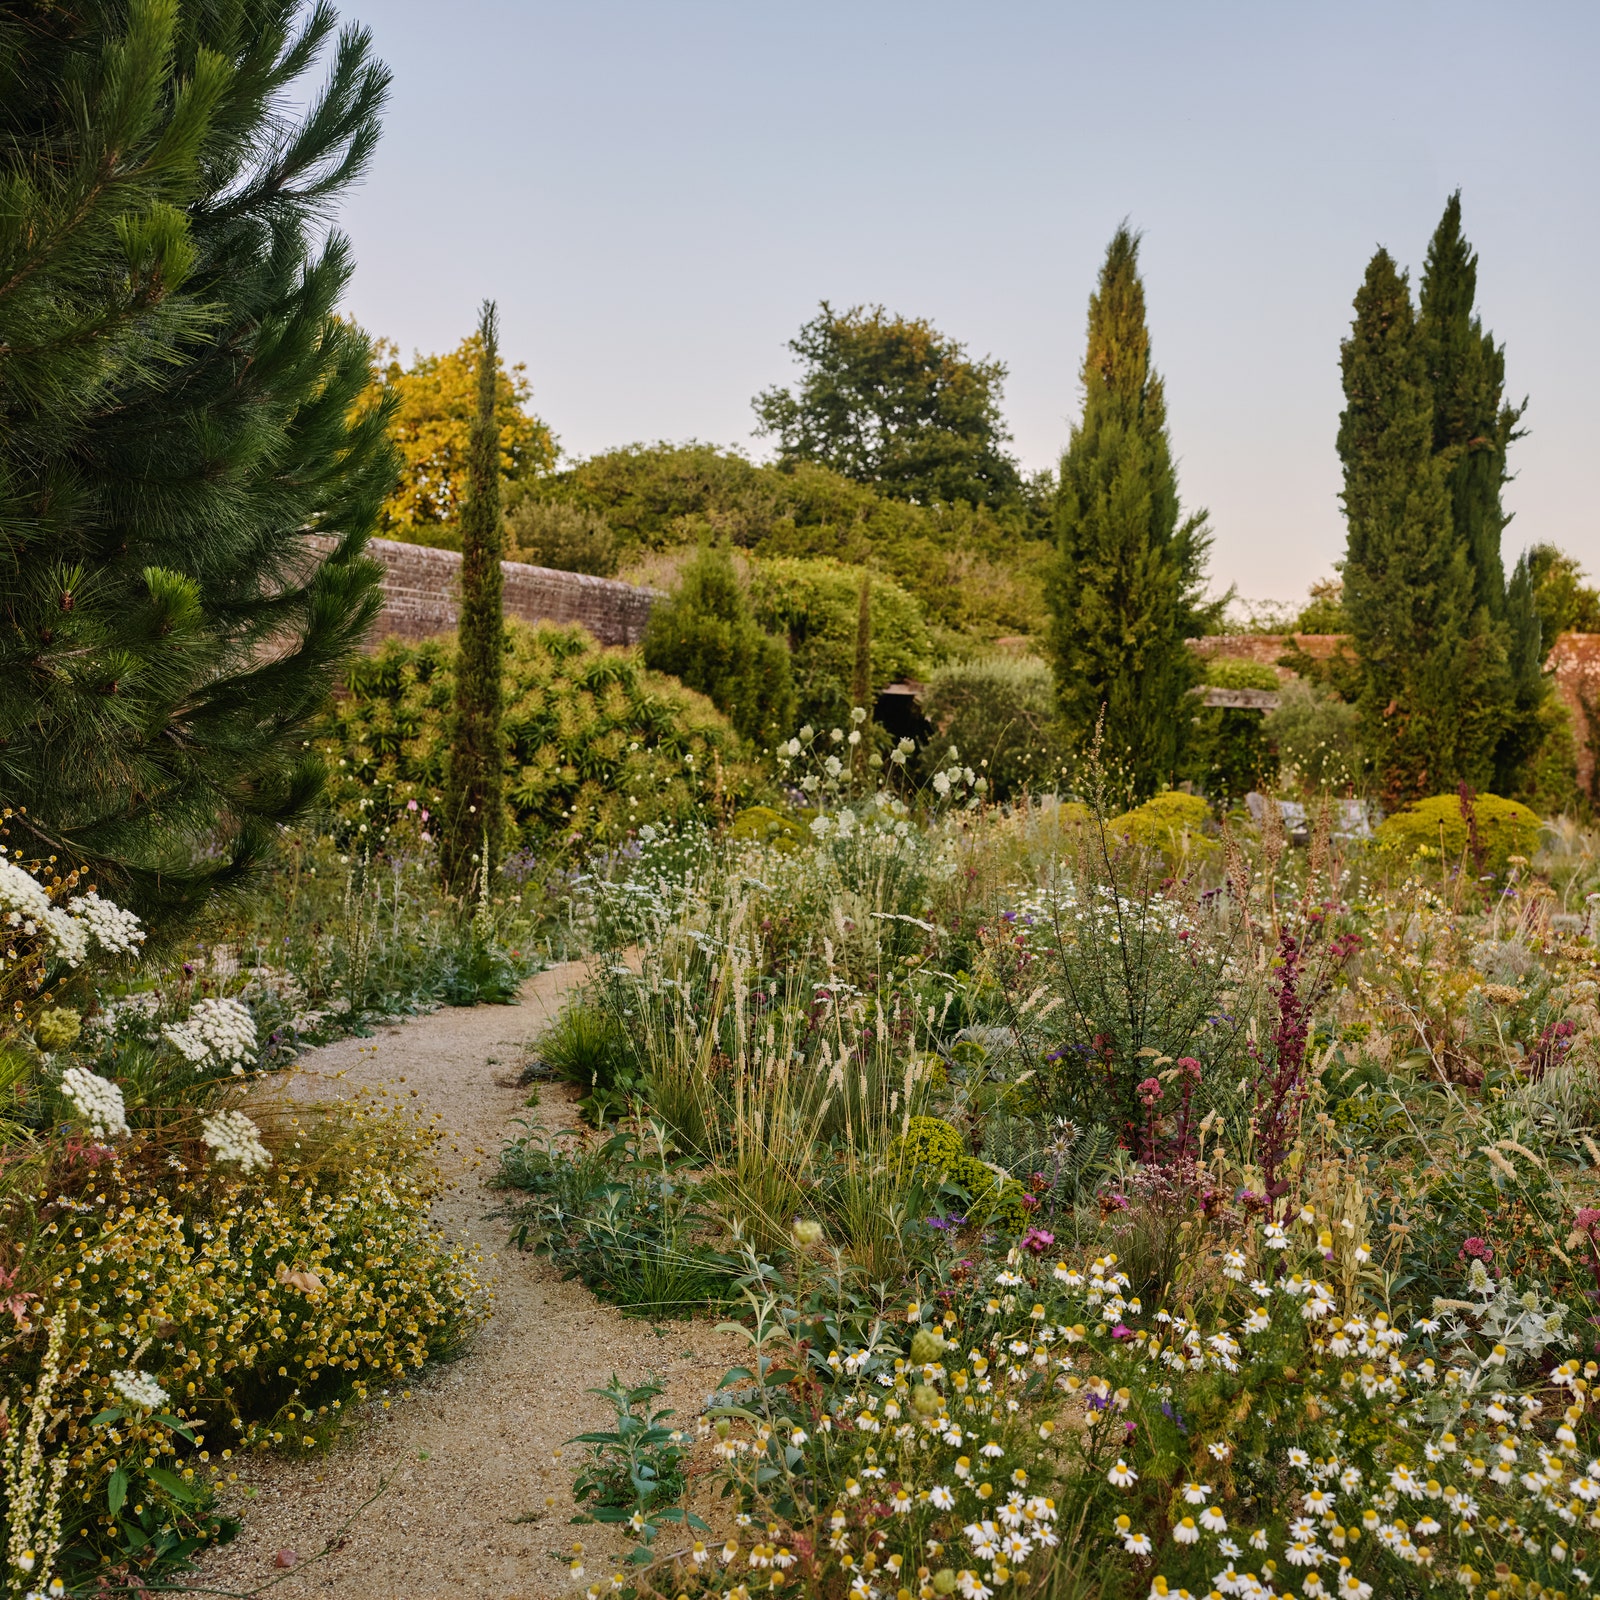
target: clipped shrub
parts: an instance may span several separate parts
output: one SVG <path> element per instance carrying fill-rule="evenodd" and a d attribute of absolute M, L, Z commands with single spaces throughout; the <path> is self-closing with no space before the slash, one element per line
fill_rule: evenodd
<path fill-rule="evenodd" d="M 783 641 L 764 632 L 753 617 L 747 596 L 727 552 L 706 546 L 684 567 L 676 593 L 652 610 L 643 645 L 644 661 L 649 668 L 677 677 L 685 685 L 706 695 L 733 723 L 741 737 L 767 748 L 788 737 L 795 704 L 788 649 Z"/>
<path fill-rule="evenodd" d="M 1388 818 L 1376 830 L 1379 847 L 1404 859 L 1413 858 L 1421 849 L 1431 850 L 1449 861 L 1470 857 L 1470 834 L 1459 795 L 1445 794 L 1415 802 Z M 1538 846 L 1541 824 L 1536 814 L 1523 804 L 1488 793 L 1476 794 L 1471 803 L 1486 869 L 1502 872 L 1513 854 L 1531 859 Z"/>
<path fill-rule="evenodd" d="M 1023 1185 L 1000 1169 L 968 1154 L 958 1131 L 949 1123 L 935 1117 L 912 1116 L 905 1134 L 895 1143 L 894 1158 L 911 1171 L 933 1175 L 959 1185 L 972 1197 L 967 1222 L 978 1227 L 997 1227 L 1010 1233 L 1020 1232 L 1026 1225 L 1028 1212 Z"/>
<path fill-rule="evenodd" d="M 847 725 L 855 665 L 861 571 L 831 560 L 785 558 L 754 563 L 749 594 L 756 620 L 767 632 L 787 639 L 797 700 L 796 721 L 824 728 Z M 921 609 L 914 597 L 899 585 L 874 575 L 870 583 L 871 629 L 871 688 L 874 694 L 893 681 L 926 676 L 930 644 Z"/>
<path fill-rule="evenodd" d="M 571 846 L 619 843 L 638 825 L 683 821 L 752 789 L 754 772 L 740 764 L 737 735 L 705 698 L 644 668 L 636 652 L 601 647 L 581 628 L 507 622 L 504 712 L 508 846 L 529 846 L 559 838 Z M 433 808 L 442 789 L 453 695 L 453 637 L 415 644 L 394 640 L 348 669 L 347 692 L 336 700 L 318 746 L 330 771 L 330 799 L 346 833 Z"/>
<path fill-rule="evenodd" d="M 1201 831 L 1211 815 L 1207 803 L 1201 797 L 1177 791 L 1168 791 L 1155 796 L 1134 810 L 1112 819 L 1106 826 L 1113 836 L 1126 838 L 1141 848 L 1161 854 L 1169 866 L 1175 867 L 1183 861 L 1204 859 L 1219 847 Z"/>
<path fill-rule="evenodd" d="M 1047 663 L 1033 656 L 995 656 L 952 663 L 934 670 L 922 699 L 923 712 L 938 732 L 920 754 L 925 779 L 943 762 L 949 744 L 958 747 L 964 761 L 987 778 L 992 798 L 1004 800 L 1026 791 L 1048 791 L 1056 786 L 1065 752 L 1055 726 L 1054 677 Z"/>
<path fill-rule="evenodd" d="M 1278 708 L 1265 716 L 1264 733 L 1276 751 L 1282 783 L 1316 789 L 1344 790 L 1358 782 L 1362 769 L 1358 710 L 1326 686 L 1306 679 L 1294 679 L 1280 686 Z"/>
<path fill-rule="evenodd" d="M 611 578 L 618 569 L 618 543 L 603 514 L 571 503 L 526 497 L 506 514 L 506 554 L 509 559 L 547 568 Z"/>

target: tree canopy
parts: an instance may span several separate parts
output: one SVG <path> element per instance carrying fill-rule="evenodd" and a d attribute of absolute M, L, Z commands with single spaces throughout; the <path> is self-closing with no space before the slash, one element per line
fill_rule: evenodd
<path fill-rule="evenodd" d="M 1016 464 L 1003 448 L 1009 437 L 1001 417 L 1000 396 L 1006 368 L 995 360 L 969 360 L 964 347 L 922 320 L 889 315 L 881 305 L 837 312 L 826 300 L 789 346 L 804 368 L 796 390 L 774 387 L 755 397 L 759 434 L 775 436 L 782 465 L 817 464 L 893 496 L 924 505 L 961 502 L 997 507 L 1018 501 L 1023 483 Z"/>
<path fill-rule="evenodd" d="M 305 739 L 340 662 L 359 641 L 377 609 L 379 568 L 362 553 L 393 475 L 385 404 L 359 406 L 371 359 L 366 339 L 333 314 L 352 267 L 347 242 L 325 230 L 325 209 L 363 170 L 375 146 L 388 78 L 360 28 L 337 36 L 332 8 L 286 0 L 181 9 L 169 0 L 70 1 L 0 12 L 0 528 L 0 794 L 13 809 L 12 836 L 114 885 L 147 912 L 184 907 L 258 860 L 273 835 L 320 791 L 321 770 L 305 757 Z M 299 79 L 332 46 L 326 87 L 308 100 Z"/>
<path fill-rule="evenodd" d="M 441 355 L 415 355 L 410 367 L 402 367 L 394 344 L 381 341 L 370 400 L 392 397 L 391 439 L 402 463 L 399 478 L 383 507 L 381 532 L 388 539 L 460 549 L 460 518 L 467 491 L 472 431 L 477 414 L 479 368 L 482 356 L 482 333 L 474 332 L 452 351 Z M 550 429 L 527 409 L 532 392 L 524 364 L 496 360 L 496 410 L 502 490 L 512 505 L 530 482 L 553 467 L 558 449 Z"/>

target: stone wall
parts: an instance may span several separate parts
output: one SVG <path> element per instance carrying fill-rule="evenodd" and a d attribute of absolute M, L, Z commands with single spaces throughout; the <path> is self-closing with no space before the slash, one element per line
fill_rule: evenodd
<path fill-rule="evenodd" d="M 579 623 L 604 645 L 634 645 L 642 639 L 652 606 L 661 597 L 659 591 L 587 575 L 541 568 L 515 562 L 502 562 L 505 615 L 527 622 Z M 384 607 L 368 646 L 390 637 L 418 640 L 453 630 L 458 617 L 461 556 L 458 552 L 375 538 L 367 549 L 387 569 L 383 585 Z"/>

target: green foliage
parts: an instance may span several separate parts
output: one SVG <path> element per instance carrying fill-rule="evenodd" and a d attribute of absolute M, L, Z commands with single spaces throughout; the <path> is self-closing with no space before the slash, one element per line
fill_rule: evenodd
<path fill-rule="evenodd" d="M 632 829 L 697 816 L 752 781 L 738 762 L 737 736 L 707 700 L 645 670 L 635 654 L 600 647 L 579 627 L 529 626 L 508 623 L 502 742 L 509 843 L 514 846 L 603 846 L 621 843 Z M 346 828 L 379 824 L 404 814 L 409 801 L 436 808 L 448 759 L 445 730 L 453 701 L 454 649 L 446 639 L 414 644 L 393 640 L 349 669 L 346 693 L 333 703 L 319 746 L 333 774 L 330 800 Z"/>
<path fill-rule="evenodd" d="M 559 1078 L 587 1093 L 610 1091 L 636 1082 L 640 1068 L 639 1056 L 624 1026 L 602 1005 L 580 1000 L 568 1005 L 539 1042 L 538 1051 L 542 1063 Z"/>
<path fill-rule="evenodd" d="M 1014 1235 L 1028 1225 L 1023 1183 L 1001 1170 L 967 1153 L 957 1130 L 947 1122 L 926 1115 L 911 1118 L 906 1134 L 896 1143 L 892 1158 L 913 1172 L 920 1171 L 957 1185 L 971 1197 L 966 1220 L 975 1227 L 996 1227 Z"/>
<path fill-rule="evenodd" d="M 617 540 L 603 514 L 568 502 L 525 496 L 506 514 L 507 558 L 541 567 L 608 577 L 615 576 L 618 566 Z"/>
<path fill-rule="evenodd" d="M 1385 819 L 1376 832 L 1380 847 L 1408 860 L 1422 847 L 1452 863 L 1465 857 L 1472 867 L 1468 824 L 1458 794 L 1443 794 L 1416 802 Z M 1539 845 L 1540 821 L 1536 814 L 1518 802 L 1484 792 L 1473 797 L 1471 803 L 1486 870 L 1503 872 L 1511 855 L 1531 858 Z"/>
<path fill-rule="evenodd" d="M 759 805 L 745 808 L 739 812 L 729 830 L 729 837 L 735 841 L 752 840 L 766 844 L 784 853 L 789 853 L 801 847 L 805 841 L 805 833 L 799 822 L 769 806 Z"/>
<path fill-rule="evenodd" d="M 1538 736 L 1524 770 L 1523 785 L 1517 797 L 1538 815 L 1548 817 L 1575 813 L 1581 805 L 1577 774 L 1577 741 L 1571 713 L 1560 697 L 1551 693 L 1538 710 Z"/>
<path fill-rule="evenodd" d="M 704 694 L 730 719 L 740 736 L 758 746 L 769 747 L 788 736 L 796 705 L 786 642 L 762 631 L 752 614 L 750 601 L 726 551 L 706 546 L 682 571 L 678 590 L 652 610 L 643 645 L 643 658 L 648 668 L 675 676 L 688 687 Z"/>
<path fill-rule="evenodd" d="M 362 552 L 394 472 L 384 408 L 360 408 L 371 356 L 365 337 L 333 314 L 353 264 L 344 238 L 324 232 L 327 210 L 371 158 L 388 79 L 360 28 L 334 39 L 334 13 L 292 0 L 181 10 L 167 0 L 33 12 L 8 7 L 0 19 L 0 188 L 6 195 L 0 241 L 0 592 L 0 781 L 16 837 L 84 863 L 146 910 L 187 908 L 258 862 L 282 825 L 314 800 L 321 778 L 302 746 L 337 669 L 376 614 L 380 571 Z M 323 93 L 308 93 L 303 75 L 331 44 L 333 65 Z"/>
<path fill-rule="evenodd" d="M 1294 632 L 1312 634 L 1340 634 L 1348 631 L 1349 619 L 1343 603 L 1343 584 L 1341 579 L 1332 577 L 1315 581 L 1310 588 L 1307 604 L 1301 610 L 1295 624 Z"/>
<path fill-rule="evenodd" d="M 446 883 L 459 894 L 469 891 L 475 881 L 485 885 L 502 859 L 504 836 L 502 729 L 504 634 L 498 421 L 495 410 L 498 367 L 497 311 L 491 302 L 481 310 L 478 409 L 470 434 L 467 461 L 467 490 L 460 521 L 462 550 L 460 618 L 454 676 L 455 693 L 444 796 L 439 805 L 442 869 Z"/>
<path fill-rule="evenodd" d="M 1196 703 L 1183 768 L 1186 777 L 1198 783 L 1207 794 L 1223 798 L 1238 798 L 1270 781 L 1275 768 L 1261 710 L 1210 706 Z M 1204 660 L 1204 682 L 1208 687 L 1277 691 L 1280 683 L 1272 667 L 1252 661 L 1216 656 Z"/>
<path fill-rule="evenodd" d="M 1326 685 L 1305 679 L 1293 679 L 1280 686 L 1278 706 L 1264 718 L 1264 735 L 1276 750 L 1283 781 L 1315 789 L 1345 790 L 1357 783 L 1362 771 L 1359 712 Z"/>
<path fill-rule="evenodd" d="M 1047 664 L 1033 656 L 996 656 L 950 663 L 933 670 L 922 698 L 922 711 L 938 732 L 919 754 L 925 777 L 946 764 L 948 747 L 953 744 L 961 751 L 963 760 L 987 778 L 991 797 L 1003 801 L 1025 792 L 1045 793 L 1059 785 L 1064 753 L 1056 725 L 1053 676 Z"/>
<path fill-rule="evenodd" d="M 1105 826 L 1113 836 L 1130 840 L 1139 847 L 1160 854 L 1170 866 L 1202 860 L 1216 851 L 1218 845 L 1202 831 L 1210 819 L 1210 808 L 1202 797 L 1177 791 L 1166 791 L 1153 797 L 1133 810 L 1110 820 Z"/>
<path fill-rule="evenodd" d="M 851 708 L 859 616 L 859 573 L 831 560 L 779 559 L 759 562 L 751 573 L 750 600 L 757 622 L 770 633 L 787 640 L 797 702 L 795 717 L 821 727 L 846 726 Z M 875 576 L 871 579 L 871 689 L 874 695 L 889 683 L 905 678 L 920 678 L 926 673 L 930 642 L 917 601 L 897 584 Z"/>
<path fill-rule="evenodd" d="M 665 1392 L 663 1384 L 653 1380 L 633 1387 L 625 1386 L 614 1373 L 608 1386 L 587 1391 L 608 1400 L 615 1410 L 616 1428 L 586 1432 L 566 1442 L 590 1446 L 590 1463 L 574 1478 L 574 1501 L 591 1509 L 576 1520 L 615 1523 L 629 1522 L 636 1513 L 650 1519 L 646 1542 L 655 1535 L 657 1522 L 674 1521 L 709 1531 L 703 1520 L 671 1505 L 685 1490 L 684 1462 L 692 1447 L 689 1435 L 667 1425 L 675 1412 L 651 1404 Z"/>
<path fill-rule="evenodd" d="M 888 576 L 917 597 L 931 626 L 968 639 L 1034 632 L 1043 626 L 1042 585 L 1051 547 L 1034 530 L 1046 517 L 1040 505 L 1002 512 L 964 505 L 916 506 L 820 466 L 801 464 L 789 471 L 701 444 L 630 446 L 598 455 L 548 479 L 540 496 L 566 501 L 603 516 L 616 537 L 621 564 L 636 564 L 652 555 L 708 542 L 724 542 L 762 557 L 826 557 Z"/>
<path fill-rule="evenodd" d="M 1204 631 L 1200 596 L 1209 541 L 1202 513 L 1180 520 L 1177 484 L 1168 439 L 1163 385 L 1151 366 L 1136 237 L 1123 226 L 1111 242 L 1090 307 L 1088 345 L 1082 370 L 1085 406 L 1062 461 L 1058 513 L 1059 561 L 1050 593 L 1052 646 L 1060 704 L 1069 741 L 1086 747 L 1103 714 L 1105 756 L 1124 767 L 1136 794 L 1144 797 L 1175 777 L 1190 719 L 1186 693 L 1198 679 L 1198 665 L 1184 640 Z"/>
<path fill-rule="evenodd" d="M 1576 559 L 1552 544 L 1542 543 L 1530 547 L 1525 556 L 1541 627 L 1543 647 L 1547 653 L 1562 632 L 1600 632 L 1600 591 L 1583 581 L 1585 573 Z"/>
<path fill-rule="evenodd" d="M 1206 658 L 1203 668 L 1203 683 L 1208 686 L 1230 689 L 1246 689 L 1277 691 L 1280 687 L 1280 680 L 1273 668 L 1264 664 L 1247 660 L 1222 656 Z"/>
<path fill-rule="evenodd" d="M 754 400 L 759 433 L 777 436 L 780 463 L 820 465 L 900 499 L 925 504 L 962 502 L 1000 506 L 1020 498 L 1021 474 L 1002 447 L 1008 438 L 1000 411 L 1000 391 L 1006 370 L 1000 362 L 971 362 L 961 345 L 945 337 L 924 320 L 887 316 L 882 306 L 835 313 L 826 300 L 789 346 L 805 369 L 797 393 L 774 387 Z"/>

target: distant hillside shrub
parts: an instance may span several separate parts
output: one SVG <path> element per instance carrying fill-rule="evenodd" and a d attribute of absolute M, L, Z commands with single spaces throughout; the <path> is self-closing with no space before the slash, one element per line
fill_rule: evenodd
<path fill-rule="evenodd" d="M 1033 656 L 993 656 L 953 663 L 934 669 L 922 699 L 922 711 L 938 732 L 919 755 L 925 778 L 947 763 L 947 750 L 952 743 L 959 749 L 963 761 L 988 778 L 991 797 L 1002 801 L 1022 792 L 1044 793 L 1057 787 L 1065 752 L 1055 726 L 1054 677 L 1048 664 Z"/>
<path fill-rule="evenodd" d="M 1469 855 L 1469 831 L 1458 794 L 1444 794 L 1417 801 L 1384 820 L 1376 832 L 1380 848 L 1408 860 L 1422 847 L 1440 853 L 1449 861 Z M 1523 804 L 1485 792 L 1472 798 L 1472 808 L 1487 869 L 1497 872 L 1504 870 L 1512 854 L 1531 859 L 1538 847 L 1541 824 L 1536 814 Z"/>
<path fill-rule="evenodd" d="M 525 847 L 554 840 L 583 848 L 621 842 L 634 826 L 686 820 L 752 790 L 753 772 L 740 763 L 738 738 L 728 721 L 702 696 L 644 668 L 637 653 L 601 647 L 581 628 L 508 622 L 504 717 L 508 844 Z M 433 806 L 442 788 L 453 687 L 453 637 L 415 644 L 394 640 L 351 667 L 320 744 L 330 772 L 330 799 L 344 826 L 353 831 Z"/>

